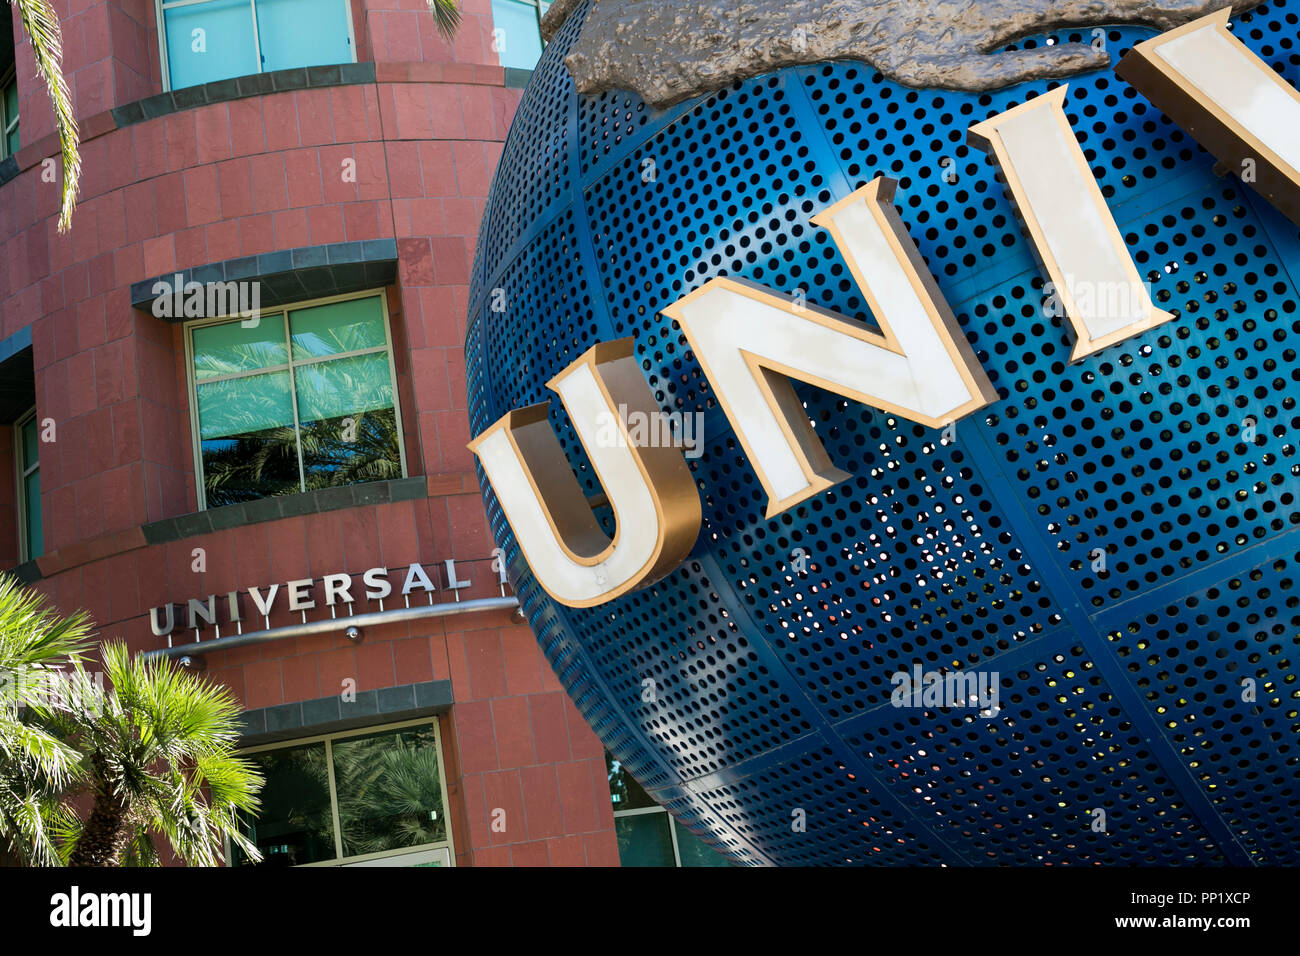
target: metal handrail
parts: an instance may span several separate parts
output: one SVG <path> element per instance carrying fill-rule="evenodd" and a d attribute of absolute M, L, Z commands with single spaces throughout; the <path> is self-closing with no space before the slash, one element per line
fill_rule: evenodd
<path fill-rule="evenodd" d="M 485 611 L 516 609 L 520 606 L 515 595 L 447 602 L 415 607 L 405 607 L 283 626 L 204 641 L 197 641 L 144 652 L 142 656 L 146 658 L 198 657 L 210 653 L 281 639 L 342 631 L 352 627 L 360 627 L 421 619 L 443 617 Z"/>

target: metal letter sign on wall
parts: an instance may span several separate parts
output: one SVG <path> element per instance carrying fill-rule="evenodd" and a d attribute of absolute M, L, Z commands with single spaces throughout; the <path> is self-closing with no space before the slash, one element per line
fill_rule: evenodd
<path fill-rule="evenodd" d="M 500 596 L 460 600 L 460 591 L 473 585 L 467 574 L 456 567 L 455 559 L 445 559 L 443 572 L 414 563 L 402 569 L 371 568 L 358 575 L 342 572 L 194 598 L 150 609 L 150 622 L 154 637 L 166 638 L 168 647 L 146 652 L 146 656 L 176 657 L 194 667 L 202 653 L 294 637 L 343 631 L 354 640 L 361 639 L 361 627 L 483 611 L 517 608 L 517 598 L 506 594 L 506 566 L 498 549 L 490 564 L 497 578 Z M 299 623 L 271 627 L 270 616 L 281 608 L 302 616 Z M 435 600 L 435 595 L 444 588 L 452 592 L 452 600 Z M 385 602 L 402 605 L 385 608 Z"/>
<path fill-rule="evenodd" d="M 593 7 L 578 1 L 567 8 L 516 115 L 480 235 L 466 345 L 474 448 L 494 534 L 510 559 L 521 603 L 558 675 L 598 735 L 654 797 L 721 851 L 746 863 L 1300 863 L 1297 575 L 1300 571 L 1295 265 L 1300 122 L 1296 11 L 1272 3 L 1229 24 L 1226 9 L 1170 30 L 1061 28 L 1051 44 L 1099 43 L 1122 55 L 1118 67 L 986 93 L 907 88 L 852 60 L 786 66 L 656 112 L 624 90 L 577 94 L 563 59 Z M 699 416 L 695 448 L 634 426 L 654 416 Z M 1049 41 L 1040 35 L 1005 48 L 1025 63 Z"/>

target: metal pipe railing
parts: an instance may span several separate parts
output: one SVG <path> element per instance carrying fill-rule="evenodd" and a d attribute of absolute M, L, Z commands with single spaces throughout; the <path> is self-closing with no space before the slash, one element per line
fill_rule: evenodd
<path fill-rule="evenodd" d="M 516 609 L 520 606 L 515 596 L 507 596 L 447 602 L 429 605 L 399 608 L 283 626 L 204 641 L 197 641 L 144 652 L 142 656 L 146 658 L 165 657 L 198 657 L 206 654 L 269 641 L 341 631 L 351 627 L 361 627 L 421 619 L 454 616 L 468 613 L 497 610 Z"/>

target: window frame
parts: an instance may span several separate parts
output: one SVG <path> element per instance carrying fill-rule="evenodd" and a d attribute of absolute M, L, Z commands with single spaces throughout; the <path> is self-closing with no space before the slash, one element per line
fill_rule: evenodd
<path fill-rule="evenodd" d="M 678 845 L 675 821 L 664 807 L 656 805 L 656 806 L 623 810 L 614 810 L 613 815 L 616 821 L 621 818 L 657 814 L 663 814 L 667 819 L 672 851 L 673 863 L 673 868 L 683 868 Z"/>
<path fill-rule="evenodd" d="M 0 74 L 0 160 L 15 154 L 8 152 L 8 138 L 11 128 L 20 127 L 20 111 L 11 118 L 7 115 L 3 92 L 12 83 L 15 87 L 17 95 L 16 70 L 16 65 L 10 67 L 4 74 Z M 21 149 L 21 131 L 19 148 Z"/>
<path fill-rule="evenodd" d="M 617 835 L 617 822 L 621 818 L 663 814 L 667 821 L 672 851 L 673 868 L 692 868 L 683 865 L 678 840 L 678 829 L 681 825 L 664 806 L 657 803 L 647 807 L 620 809 L 613 802 L 613 792 L 610 793 L 612 811 L 616 824 L 615 831 Z M 620 766 L 629 779 L 635 780 L 620 760 Z M 606 750 L 606 762 L 615 758 Z M 727 861 L 728 866 L 734 865 Z M 622 862 L 620 857 L 620 867 Z"/>
<path fill-rule="evenodd" d="M 236 755 L 244 757 L 277 750 L 285 750 L 323 742 L 326 748 L 326 765 L 329 771 L 329 789 L 335 851 L 338 855 L 332 860 L 301 864 L 295 868 L 343 867 L 371 861 L 445 849 L 450 868 L 456 866 L 453 822 L 448 797 L 445 754 L 440 715 L 436 715 L 393 723 L 371 726 L 254 746 L 238 750 Z M 340 824 L 332 748 L 334 741 L 414 727 L 433 726 L 439 766 L 439 785 L 443 811 L 446 816 L 446 840 L 427 844 L 347 857 L 342 856 L 342 833 Z M 229 837 L 225 841 L 225 865 L 230 868 L 232 856 Z"/>
<path fill-rule="evenodd" d="M 164 11 L 177 8 L 211 2 L 213 0 L 154 0 L 156 26 L 162 71 L 161 75 L 163 93 L 173 90 L 170 77 L 170 66 L 168 58 Z M 257 75 L 266 72 L 262 67 L 262 53 L 256 13 L 256 0 L 248 0 L 252 17 L 254 51 L 258 66 Z M 353 63 L 357 63 L 357 52 L 352 4 L 351 0 L 336 0 L 344 5 L 347 14 L 348 38 Z M 186 89 L 192 87 L 179 87 L 178 89 Z"/>
<path fill-rule="evenodd" d="M 297 362 L 293 359 L 288 315 L 290 311 L 360 299 L 378 298 L 381 306 L 397 435 L 401 478 L 409 477 L 405 438 L 396 371 L 395 352 L 386 291 L 372 290 L 301 301 L 259 311 L 258 317 L 280 314 L 285 327 L 287 354 L 286 369 L 289 375 L 289 386 L 296 430 L 300 427 L 296 382 L 293 371 L 296 366 L 318 364 L 361 354 L 378 353 L 378 348 L 333 354 Z M 194 366 L 193 334 L 195 330 L 209 326 L 241 321 L 239 316 L 226 316 L 197 319 L 184 323 L 183 331 L 191 440 L 198 511 L 208 511 L 202 455 L 202 447 Z M 258 369 L 229 376 L 218 376 L 202 380 L 208 382 L 265 374 L 283 368 L 278 365 L 268 369 Z M 300 488 L 295 494 L 306 494 L 300 435 L 298 456 Z"/>
<path fill-rule="evenodd" d="M 14 446 L 14 462 L 16 486 L 17 521 L 19 534 L 19 553 L 20 563 L 34 560 L 36 556 L 31 555 L 27 517 L 28 504 L 26 485 L 26 478 L 34 472 L 40 472 L 39 452 L 35 464 L 27 468 L 23 465 L 25 453 L 22 437 L 23 428 L 29 423 L 36 421 L 37 408 L 33 405 L 31 409 L 21 415 L 12 425 L 12 434 Z M 38 447 L 40 442 L 38 433 Z M 42 528 L 44 523 L 42 514 Z M 42 540 L 42 554 L 44 549 Z"/>

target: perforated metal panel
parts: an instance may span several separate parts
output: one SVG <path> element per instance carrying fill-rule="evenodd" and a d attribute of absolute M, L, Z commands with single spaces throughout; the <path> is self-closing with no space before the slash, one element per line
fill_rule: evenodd
<path fill-rule="evenodd" d="M 556 606 L 535 583 L 485 481 L 485 503 L 538 639 L 583 716 L 641 784 L 695 832 L 742 864 L 1300 864 L 1300 650 L 1300 486 L 1296 293 L 1300 232 L 1236 179 L 1215 177 L 1212 158 L 1133 89 L 1107 71 L 1070 80 L 1066 111 L 1140 271 L 1174 321 L 1073 365 L 1060 320 L 1043 317 L 1043 282 L 991 163 L 964 145 L 968 127 L 1056 84 L 1031 84 L 988 95 L 905 89 L 850 61 L 781 71 L 660 112 L 624 92 L 577 96 L 562 61 L 586 9 L 578 9 L 541 60 L 510 133 L 480 240 L 467 342 L 469 406 L 476 435 L 512 407 L 551 399 L 551 421 L 588 495 L 602 491 L 562 409 L 544 383 L 598 341 L 633 336 L 646 378 L 665 411 L 703 413 L 705 454 L 692 461 L 705 521 L 692 558 L 659 583 L 588 611 Z M 955 439 L 807 386 L 797 388 L 834 463 L 855 477 L 768 521 L 762 490 L 681 333 L 659 310 L 716 275 L 739 276 L 874 324 L 840 254 L 809 217 L 881 173 L 899 179 L 899 211 L 996 388 L 1000 400 L 957 425 Z M 1001 707 L 990 717 L 971 707 L 893 707 L 891 675 L 913 668 L 995 674 Z M 1300 82 L 1295 0 L 1237 18 L 1235 32 L 1292 84 Z M 1115 58 L 1151 31 L 1113 28 L 1104 37 Z"/>

